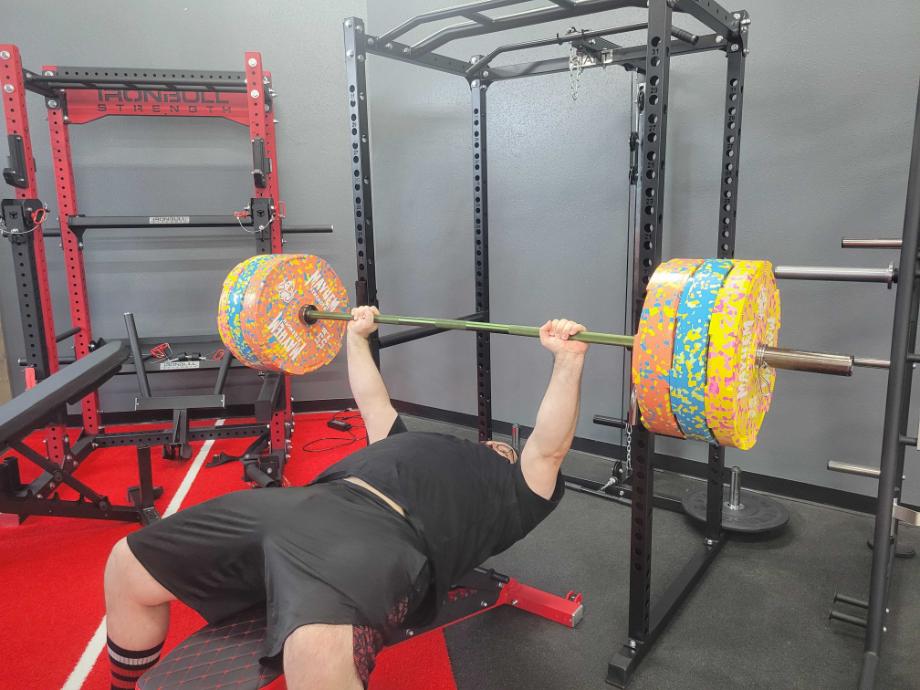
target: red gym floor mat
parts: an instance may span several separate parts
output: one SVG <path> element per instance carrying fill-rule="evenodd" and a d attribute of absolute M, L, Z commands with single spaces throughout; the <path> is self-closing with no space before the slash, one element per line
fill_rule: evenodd
<path fill-rule="evenodd" d="M 21 526 L 0 530 L 0 579 L 4 584 L 0 607 L 0 638 L 3 642 L 4 663 L 0 672 L 0 688 L 63 688 L 103 618 L 102 572 L 109 551 L 115 542 L 138 526 L 105 521 L 32 517 Z M 446 646 L 440 630 L 382 651 L 370 684 L 371 690 L 456 690 Z M 293 442 L 293 460 L 288 464 L 287 477 L 292 484 L 304 484 L 332 463 L 363 445 L 361 429 L 356 426 L 350 434 L 331 430 L 325 424 L 331 414 L 298 415 Z M 137 483 L 134 448 L 110 448 L 96 451 L 78 470 L 77 476 L 114 501 L 123 502 L 125 488 Z M 202 468 L 183 502 L 184 507 L 245 487 L 239 462 L 219 467 Z M 164 460 L 154 448 L 154 481 L 165 489 L 163 497 L 156 502 L 160 513 L 164 512 L 193 462 Z M 164 653 L 203 625 L 202 619 L 187 607 L 176 603 L 172 610 L 172 624 Z M 75 673 L 67 689 L 103 690 L 109 688 L 107 659 L 102 654 L 93 661 L 90 672 Z M 210 448 L 209 457 L 219 452 L 242 452 L 249 440 L 219 441 Z M 282 679 L 266 687 L 277 690 L 284 687 Z M 82 685 L 72 681 L 81 676 L 87 676 Z M 31 444 L 41 445 L 41 437 L 30 439 Z M 194 459 L 203 444 L 194 444 Z M 29 463 L 22 462 L 24 476 Z"/>

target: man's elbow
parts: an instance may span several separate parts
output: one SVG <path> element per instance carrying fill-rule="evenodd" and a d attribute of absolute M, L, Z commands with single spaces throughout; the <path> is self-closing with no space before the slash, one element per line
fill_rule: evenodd
<path fill-rule="evenodd" d="M 549 454 L 547 457 L 547 462 L 552 463 L 554 466 L 559 467 L 562 465 L 566 458 L 568 453 L 569 448 L 565 448 L 567 449 L 557 451 Z"/>
<path fill-rule="evenodd" d="M 525 448 L 525 454 L 530 455 L 536 459 L 541 464 L 554 467 L 558 469 L 563 463 L 568 453 L 569 447 L 561 448 L 546 449 L 528 444 Z"/>

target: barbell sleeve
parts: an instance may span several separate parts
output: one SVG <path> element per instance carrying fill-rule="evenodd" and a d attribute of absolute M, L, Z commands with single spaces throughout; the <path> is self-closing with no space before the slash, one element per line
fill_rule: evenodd
<path fill-rule="evenodd" d="M 849 355 L 760 346 L 759 359 L 765 364 L 778 369 L 799 371 L 841 376 L 852 376 L 854 357 Z"/>
<path fill-rule="evenodd" d="M 890 369 L 890 361 L 883 359 L 863 357 L 854 357 L 853 365 L 857 367 L 883 369 Z"/>
<path fill-rule="evenodd" d="M 852 376 L 853 357 L 849 355 L 806 351 L 760 346 L 757 357 L 765 364 L 774 368 L 843 376 Z M 539 338 L 540 327 L 484 322 L 382 314 L 377 314 L 373 320 L 379 324 L 405 326 L 427 326 L 447 330 L 463 330 Z M 572 336 L 572 340 L 594 344 L 610 345 L 632 348 L 634 344 L 634 336 L 630 335 L 585 331 Z M 351 313 L 320 311 L 305 306 L 301 311 L 301 319 L 308 324 L 321 320 L 352 321 Z"/>

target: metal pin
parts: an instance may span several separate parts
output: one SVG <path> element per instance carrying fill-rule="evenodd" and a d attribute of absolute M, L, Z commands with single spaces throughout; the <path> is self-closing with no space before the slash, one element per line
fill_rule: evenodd
<path fill-rule="evenodd" d="M 0 51 L 0 59 L 6 60 L 10 58 L 11 56 L 9 52 L 4 50 L 5 51 Z"/>
<path fill-rule="evenodd" d="M 253 89 L 250 93 L 251 98 L 256 99 L 258 99 L 259 95 L 259 91 L 257 89 Z"/>
<path fill-rule="evenodd" d="M 355 53 L 354 54 L 354 50 L 350 49 L 346 51 L 346 56 L 350 58 L 354 57 Z"/>
<path fill-rule="evenodd" d="M 880 469 L 878 468 L 831 460 L 826 463 L 827 470 L 873 478 L 877 479 L 880 475 Z"/>
<path fill-rule="evenodd" d="M 256 59 L 254 58 L 250 58 L 247 63 L 250 67 L 256 67 L 258 63 Z"/>
<path fill-rule="evenodd" d="M 9 84 L 5 84 L 3 88 L 4 92 L 9 93 L 13 93 L 15 89 L 14 85 L 7 83 Z"/>
<path fill-rule="evenodd" d="M 730 499 L 727 507 L 731 510 L 741 510 L 744 506 L 741 502 L 741 469 L 737 466 L 733 466 L 731 469 L 730 488 Z"/>
<path fill-rule="evenodd" d="M 899 249 L 902 245 L 902 240 L 893 238 L 843 238 L 841 241 L 841 248 L 869 248 L 892 249 Z"/>

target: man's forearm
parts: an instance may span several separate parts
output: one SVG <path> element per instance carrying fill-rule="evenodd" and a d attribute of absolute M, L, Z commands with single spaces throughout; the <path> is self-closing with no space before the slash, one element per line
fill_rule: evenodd
<path fill-rule="evenodd" d="M 560 352 L 555 357 L 551 378 L 538 412 L 534 430 L 527 442 L 536 445 L 543 457 L 552 457 L 561 462 L 571 446 L 574 436 L 578 418 L 581 380 L 584 361 L 584 355 L 567 352 Z"/>
<path fill-rule="evenodd" d="M 389 395 L 381 375 L 373 360 L 368 339 L 358 335 L 348 334 L 347 339 L 347 357 L 349 384 L 354 398 L 360 410 L 368 410 L 377 407 L 381 404 L 389 404 Z"/>

